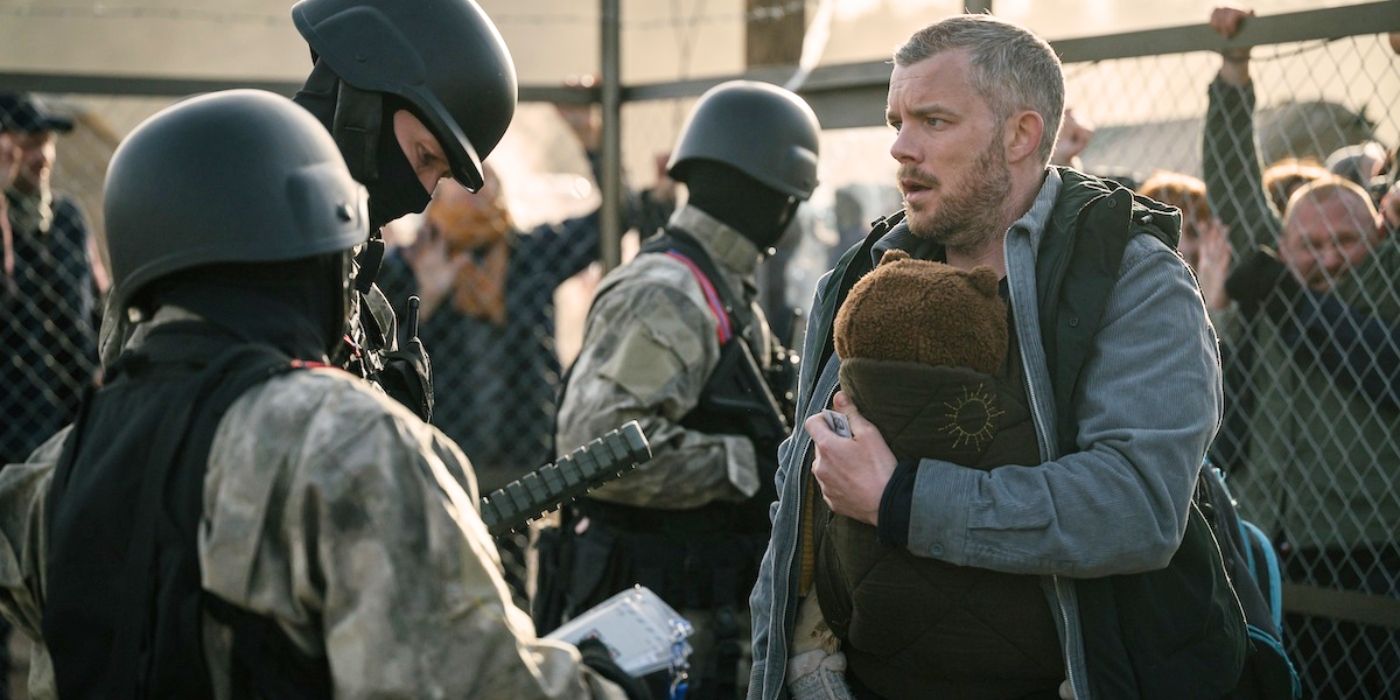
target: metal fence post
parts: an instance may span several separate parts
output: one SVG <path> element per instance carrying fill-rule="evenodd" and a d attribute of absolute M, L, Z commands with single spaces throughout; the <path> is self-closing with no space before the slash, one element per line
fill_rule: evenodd
<path fill-rule="evenodd" d="M 606 271 L 620 265 L 622 228 L 621 215 L 621 147 L 620 0 L 601 0 L 601 48 L 602 158 L 601 206 L 600 259 Z"/>

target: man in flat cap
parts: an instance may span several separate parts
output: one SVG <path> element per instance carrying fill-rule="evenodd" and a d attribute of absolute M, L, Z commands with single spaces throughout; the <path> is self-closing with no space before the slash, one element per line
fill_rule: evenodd
<path fill-rule="evenodd" d="M 71 421 L 84 387 L 91 382 L 95 367 L 94 291 L 87 220 L 76 202 L 51 190 L 50 179 L 56 156 L 57 134 L 72 132 L 74 121 L 57 113 L 37 97 L 26 94 L 0 93 L 0 197 L 0 346 L 7 351 L 0 367 L 0 465 L 22 461 L 44 438 Z M 0 622 L 0 698 L 6 698 L 8 630 Z"/>
<path fill-rule="evenodd" d="M 3 180 L 7 230 L 4 234 L 0 316 L 0 346 L 9 349 L 9 360 L 0 364 L 0 385 L 7 388 L 0 396 L 0 464 L 22 461 L 43 439 L 68 422 L 94 372 L 95 342 L 92 318 L 94 291 L 88 227 L 85 216 L 75 201 L 54 192 L 49 181 L 56 156 L 56 136 L 73 130 L 73 120 L 53 112 L 45 103 L 30 95 L 0 94 L 0 129 L 12 145 L 13 179 Z"/>

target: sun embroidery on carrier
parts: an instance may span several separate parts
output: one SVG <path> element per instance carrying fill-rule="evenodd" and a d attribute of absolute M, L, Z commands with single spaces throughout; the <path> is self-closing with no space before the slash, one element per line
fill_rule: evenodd
<path fill-rule="evenodd" d="M 938 430 L 954 438 L 953 448 L 971 445 L 979 451 L 996 433 L 995 419 L 1005 414 L 997 407 L 994 396 L 980 385 L 975 388 L 962 387 L 962 395 L 953 401 L 943 403 L 948 410 L 944 415 L 949 421 Z"/>

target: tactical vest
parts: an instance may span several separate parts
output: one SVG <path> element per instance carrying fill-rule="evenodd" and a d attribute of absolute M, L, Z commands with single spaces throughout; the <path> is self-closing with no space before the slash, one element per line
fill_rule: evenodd
<path fill-rule="evenodd" d="M 542 633 L 635 584 L 646 586 L 678 610 L 710 610 L 715 612 L 714 653 L 709 668 L 694 668 L 689 698 L 734 698 L 734 681 L 749 631 L 740 621 L 739 612 L 746 608 L 770 534 L 768 507 L 776 498 L 774 479 L 778 444 L 787 436 L 788 424 L 777 398 L 787 387 L 771 387 L 744 334 L 755 321 L 749 307 L 731 296 L 712 260 L 693 237 L 673 228 L 644 242 L 640 254 L 668 254 L 691 270 L 705 295 L 719 327 L 720 358 L 696 406 L 679 423 L 702 433 L 743 435 L 753 442 L 758 461 L 760 490 L 741 503 L 716 502 L 689 509 L 651 509 L 611 503 L 585 497 L 563 510 L 561 529 L 542 536 L 540 547 L 540 587 L 532 608 L 537 627 Z M 577 533 L 574 526 L 586 517 L 590 521 L 584 532 Z"/>
<path fill-rule="evenodd" d="M 209 452 L 218 424 L 229 407 L 251 387 L 299 365 L 268 345 L 240 344 L 204 322 L 174 322 L 155 327 L 141 346 L 125 353 L 109 370 L 106 385 L 88 395 L 63 449 L 48 496 L 47 588 L 42 627 L 61 697 L 211 697 L 213 693 L 203 645 L 203 618 L 206 613 L 233 630 L 232 691 L 235 697 L 330 697 L 332 687 L 326 659 L 306 657 L 275 624 L 202 591 L 197 540 L 203 509 L 203 487 Z"/>
<path fill-rule="evenodd" d="M 714 263 L 699 242 L 681 230 L 671 229 L 646 241 L 638 254 L 667 254 L 685 265 L 694 275 L 706 297 L 719 327 L 720 357 L 695 407 L 679 421 L 684 427 L 703 433 L 742 435 L 752 440 L 758 460 L 760 490 L 744 502 L 716 502 L 689 509 L 655 509 L 622 505 L 584 497 L 572 509 L 600 525 L 630 536 L 632 579 L 654 589 L 664 600 L 680 608 L 742 607 L 753 584 L 769 532 L 768 505 L 777 499 L 774 484 L 777 447 L 788 431 L 787 421 L 745 336 L 755 320 L 749 305 L 733 298 Z M 708 582 L 715 567 L 724 572 L 720 581 Z"/>
<path fill-rule="evenodd" d="M 814 584 L 826 623 L 841 640 L 851 673 L 860 685 L 883 697 L 1021 698 L 1039 692 L 1054 692 L 1065 676 L 1055 624 L 1037 577 L 959 566 L 913 554 L 905 547 L 880 543 L 874 527 L 831 512 L 820 497 L 809 498 L 817 536 Z M 967 369 L 846 357 L 841 366 L 841 386 L 857 405 L 868 407 L 865 417 L 880 428 L 895 455 L 902 460 L 929 456 L 985 471 L 1007 464 L 1032 465 L 1040 460 L 1020 364 L 1019 348 L 1013 331 L 1006 360 L 994 377 Z"/>
<path fill-rule="evenodd" d="M 792 429 L 779 398 L 791 387 L 773 387 L 754 350 L 745 339 L 756 321 L 751 306 L 740 299 L 735 299 L 716 266 L 699 242 L 683 231 L 672 229 L 645 242 L 639 253 L 658 253 L 671 256 L 689 268 L 709 300 L 711 311 L 720 327 L 720 355 L 696 405 L 680 422 L 686 428 L 702 433 L 744 435 L 754 444 L 759 471 L 759 492 L 737 506 L 741 512 L 728 517 L 716 511 L 697 518 L 705 521 L 717 515 L 730 522 L 739 531 L 760 531 L 767 533 L 769 529 L 768 507 L 776 498 L 774 480 L 777 464 L 777 447 Z M 734 509 L 732 504 L 713 504 L 699 509 Z"/>

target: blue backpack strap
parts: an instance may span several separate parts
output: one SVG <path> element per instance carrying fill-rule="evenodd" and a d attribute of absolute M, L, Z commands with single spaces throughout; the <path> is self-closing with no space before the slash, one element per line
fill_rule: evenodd
<path fill-rule="evenodd" d="M 1246 543 L 1244 550 L 1246 565 L 1251 574 L 1257 579 L 1257 565 L 1254 555 L 1254 547 L 1248 545 L 1252 542 L 1253 533 L 1250 528 L 1250 524 L 1240 518 L 1238 525 L 1238 532 L 1241 540 Z"/>
<path fill-rule="evenodd" d="M 1261 529 L 1240 517 L 1222 472 L 1207 460 L 1201 468 L 1196 499 L 1208 517 L 1238 601 L 1246 616 L 1246 630 L 1250 644 L 1243 674 L 1231 698 L 1301 698 L 1301 680 L 1283 645 L 1281 575 L 1279 562 L 1271 541 Z"/>
<path fill-rule="evenodd" d="M 1240 528 L 1246 532 L 1250 545 L 1245 548 L 1249 555 L 1250 570 L 1256 582 L 1267 581 L 1267 600 L 1274 624 L 1282 636 L 1282 621 L 1283 605 L 1281 587 L 1281 570 L 1280 563 L 1271 541 L 1263 531 L 1253 523 L 1240 518 Z M 1260 573 L 1255 557 L 1255 548 L 1259 550 L 1263 564 L 1264 572 Z"/>

